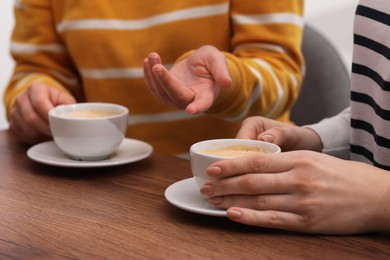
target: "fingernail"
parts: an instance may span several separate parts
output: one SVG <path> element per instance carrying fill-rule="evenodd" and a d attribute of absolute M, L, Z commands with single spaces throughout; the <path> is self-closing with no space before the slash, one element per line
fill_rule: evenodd
<path fill-rule="evenodd" d="M 262 135 L 264 136 L 259 136 L 259 139 L 263 139 L 261 140 L 268 142 L 273 143 L 275 140 L 274 136 L 268 135 Z"/>
<path fill-rule="evenodd" d="M 213 187 L 211 185 L 207 184 L 205 184 L 200 190 L 201 193 L 206 196 L 210 196 L 213 195 Z"/>
<path fill-rule="evenodd" d="M 153 70 L 153 72 L 156 76 L 161 77 L 162 75 L 162 71 L 160 70 Z"/>
<path fill-rule="evenodd" d="M 191 104 L 186 107 L 186 111 L 191 114 L 196 114 L 197 112 L 197 111 Z"/>
<path fill-rule="evenodd" d="M 236 209 L 228 209 L 227 214 L 229 218 L 236 219 L 240 218 L 242 216 L 242 212 Z"/>
<path fill-rule="evenodd" d="M 220 175 L 222 171 L 220 167 L 214 166 L 210 166 L 212 167 L 208 167 L 207 172 L 209 176 L 211 176 L 215 177 Z"/>

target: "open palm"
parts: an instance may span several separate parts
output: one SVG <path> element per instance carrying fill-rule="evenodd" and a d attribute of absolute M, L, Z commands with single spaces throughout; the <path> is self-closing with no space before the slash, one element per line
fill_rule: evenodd
<path fill-rule="evenodd" d="M 157 53 L 151 53 L 144 62 L 144 70 L 145 76 L 148 86 L 151 91 L 161 102 L 173 105 L 181 109 L 186 108 L 187 112 L 192 114 L 207 111 L 211 106 L 218 95 L 221 87 L 228 87 L 232 83 L 227 70 L 226 59 L 220 51 L 211 46 L 203 46 L 184 59 L 175 64 L 169 71 L 163 66 L 160 58 Z"/>

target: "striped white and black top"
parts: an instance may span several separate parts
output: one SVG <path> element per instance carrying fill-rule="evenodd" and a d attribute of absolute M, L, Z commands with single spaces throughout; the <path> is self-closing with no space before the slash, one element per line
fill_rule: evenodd
<path fill-rule="evenodd" d="M 335 117 L 324 120 L 318 124 L 310 126 L 319 133 L 324 145 L 324 152 L 344 157 L 349 150 L 349 159 L 371 164 L 386 170 L 390 170 L 390 50 L 390 0 L 360 0 L 356 11 L 354 29 L 354 44 L 351 79 L 351 106 Z"/>
<path fill-rule="evenodd" d="M 367 162 L 390 171 L 390 63 L 389 59 L 390 55 L 390 2 L 387 0 L 365 0 L 360 2 L 356 12 L 354 38 L 354 55 L 352 69 L 351 110 L 351 134 L 350 141 L 351 159 Z"/>

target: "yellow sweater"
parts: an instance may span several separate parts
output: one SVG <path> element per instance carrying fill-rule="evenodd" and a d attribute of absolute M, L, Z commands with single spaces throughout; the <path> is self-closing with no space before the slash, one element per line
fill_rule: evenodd
<path fill-rule="evenodd" d="M 91 1 L 51 0 L 17 0 L 15 4 L 15 26 L 12 38 L 11 52 L 16 64 L 13 76 L 3 97 L 9 114 L 16 97 L 34 81 L 41 81 L 73 94 L 79 101 L 113 102 L 127 106 L 130 111 L 128 137 L 144 140 L 153 145 L 156 150 L 173 154 L 186 153 L 192 143 L 200 140 L 235 136 L 243 118 L 256 114 L 288 121 L 288 112 L 299 94 L 304 63 L 301 48 L 303 28 L 303 0 L 168 0 L 164 1 L 150 0 L 95 0 Z M 160 54 L 164 63 L 168 67 L 194 50 L 205 44 L 213 45 L 225 53 L 230 74 L 233 81 L 231 88 L 222 91 L 212 108 L 206 113 L 194 116 L 160 103 L 149 92 L 144 81 L 142 68 L 143 60 L 153 50 Z"/>

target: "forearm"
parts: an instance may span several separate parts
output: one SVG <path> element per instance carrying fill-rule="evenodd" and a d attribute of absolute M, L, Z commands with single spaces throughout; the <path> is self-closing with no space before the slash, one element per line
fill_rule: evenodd
<path fill-rule="evenodd" d="M 370 178 L 374 179 L 376 184 L 374 187 L 365 187 L 372 191 L 372 200 L 373 206 L 367 204 L 367 210 L 371 209 L 371 214 L 368 210 L 371 216 L 369 223 L 370 231 L 377 231 L 381 232 L 386 231 L 390 231 L 390 172 L 367 164 L 367 170 L 366 174 L 370 175 Z"/>

